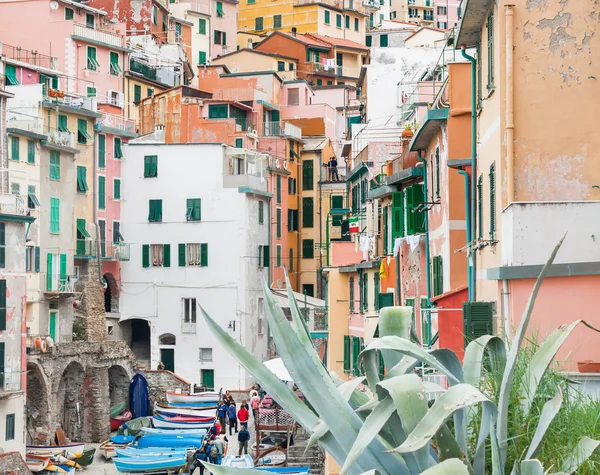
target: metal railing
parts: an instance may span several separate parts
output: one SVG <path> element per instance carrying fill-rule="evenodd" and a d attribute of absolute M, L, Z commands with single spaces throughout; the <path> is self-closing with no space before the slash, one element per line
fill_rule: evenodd
<path fill-rule="evenodd" d="M 0 394 L 3 393 L 16 392 L 21 391 L 21 371 L 5 371 L 0 373 Z"/>
<path fill-rule="evenodd" d="M 98 119 L 96 123 L 97 125 L 120 130 L 127 132 L 136 133 L 135 120 L 113 114 L 111 114 L 101 111 L 102 115 L 102 118 Z"/>
<path fill-rule="evenodd" d="M 69 147 L 73 148 L 75 145 L 75 134 L 72 132 L 64 132 L 56 130 L 51 131 L 47 132 L 48 142 L 58 146 Z"/>
<path fill-rule="evenodd" d="M 312 62 L 312 72 L 319 72 L 327 74 L 331 74 L 337 76 L 356 78 L 360 76 L 361 69 L 357 67 L 349 67 L 336 65 L 334 66 L 328 66 L 322 63 L 318 63 Z"/>
<path fill-rule="evenodd" d="M 73 293 L 75 290 L 75 285 L 78 279 L 77 275 L 54 273 L 51 274 L 49 279 L 48 277 L 48 273 L 39 273 L 46 282 L 45 291 L 49 292 L 58 293 Z"/>
<path fill-rule="evenodd" d="M 108 29 L 105 29 L 98 27 L 91 28 L 85 25 L 74 23 L 73 26 L 73 36 L 77 36 L 118 47 L 125 47 L 125 37 L 122 35 Z"/>
<path fill-rule="evenodd" d="M 181 81 L 181 74 L 169 68 L 151 65 L 140 58 L 130 57 L 129 67 L 130 71 L 141 75 L 150 80 L 158 82 L 170 87 L 180 85 Z"/>
<path fill-rule="evenodd" d="M 377 10 L 381 7 L 379 1 L 375 0 L 300 0 L 295 0 L 294 5 L 309 5 L 318 3 L 325 4 L 345 10 L 351 10 L 366 14 L 370 13 L 373 9 Z"/>
<path fill-rule="evenodd" d="M 236 126 L 236 132 L 242 133 L 255 130 L 256 126 L 255 126 L 254 122 L 249 119 L 245 118 L 234 118 Z"/>
<path fill-rule="evenodd" d="M 266 121 L 264 122 L 263 123 L 263 136 L 278 136 L 282 135 L 283 129 L 282 131 L 281 122 L 279 121 Z"/>
<path fill-rule="evenodd" d="M 60 105 L 64 105 L 75 108 L 81 109 L 85 109 L 96 112 L 97 110 L 97 101 L 96 97 L 91 97 L 70 93 L 66 93 L 62 90 L 50 89 L 43 87 L 43 101 L 50 102 Z"/>
<path fill-rule="evenodd" d="M 9 59 L 26 63 L 32 65 L 56 70 L 58 67 L 58 58 L 42 54 L 36 51 L 28 50 L 18 47 L 5 44 L 0 44 L 0 54 Z"/>
<path fill-rule="evenodd" d="M 27 208 L 27 201 L 19 195 L 13 194 L 0 194 L 0 213 L 3 214 L 16 215 L 23 216 L 28 215 L 29 212 Z"/>
<path fill-rule="evenodd" d="M 101 241 L 100 251 L 102 259 L 106 260 L 129 261 L 130 259 L 130 243 L 116 243 L 105 241 Z M 77 239 L 75 256 L 79 258 L 96 258 L 98 255 L 98 241 L 90 239 Z"/>

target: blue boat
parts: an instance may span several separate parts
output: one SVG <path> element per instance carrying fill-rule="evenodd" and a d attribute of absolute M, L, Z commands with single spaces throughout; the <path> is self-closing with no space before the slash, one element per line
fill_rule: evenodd
<path fill-rule="evenodd" d="M 227 455 L 224 459 L 222 464 L 223 466 L 243 468 L 254 468 L 254 462 L 251 456 L 247 454 L 243 455 L 244 456 Z"/>
<path fill-rule="evenodd" d="M 213 408 L 217 406 L 215 402 L 196 402 L 192 403 L 176 402 L 169 402 L 168 405 L 174 407 L 200 408 L 201 409 L 207 407 Z"/>
<path fill-rule="evenodd" d="M 136 443 L 135 447 L 142 448 L 170 447 L 189 448 L 200 448 L 203 443 L 203 437 L 185 436 L 142 436 Z"/>
<path fill-rule="evenodd" d="M 172 455 L 174 454 L 183 455 L 187 454 L 187 450 L 184 448 L 169 448 L 165 447 L 163 448 L 159 447 L 155 448 L 133 448 L 130 447 L 126 448 L 120 448 L 114 449 L 118 457 L 122 457 L 124 458 L 150 456 L 159 458 L 163 455 Z"/>
<path fill-rule="evenodd" d="M 134 441 L 135 440 L 135 436 L 116 435 L 118 436 L 115 436 L 110 438 L 110 442 L 117 444 L 123 445 L 128 444 Z"/>
<path fill-rule="evenodd" d="M 142 428 L 142 433 L 147 436 L 155 436 L 159 435 L 170 436 L 178 436 L 187 435 L 195 437 L 198 436 L 198 437 L 206 435 L 207 429 L 170 429 L 148 428 Z"/>
<path fill-rule="evenodd" d="M 301 466 L 299 467 L 255 467 L 255 470 L 259 470 L 278 474 L 291 475 L 308 475 L 310 470 L 310 466 Z"/>
<path fill-rule="evenodd" d="M 146 417 L 150 415 L 150 403 L 148 383 L 144 377 L 140 374 L 136 374 L 131 380 L 129 390 L 129 406 L 134 418 Z"/>
<path fill-rule="evenodd" d="M 142 473 L 163 472 L 169 469 L 179 469 L 185 467 L 187 459 L 185 454 L 174 454 L 169 456 L 154 457 L 150 456 L 130 458 L 122 458 L 118 457 L 114 459 L 114 463 L 117 470 L 122 473 Z"/>

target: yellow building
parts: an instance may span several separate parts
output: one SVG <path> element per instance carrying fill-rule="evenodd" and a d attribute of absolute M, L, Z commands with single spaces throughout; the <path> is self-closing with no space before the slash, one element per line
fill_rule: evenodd
<path fill-rule="evenodd" d="M 312 33 L 347 39 L 364 45 L 367 26 L 370 14 L 379 10 L 379 2 L 367 0 L 285 0 L 274 2 L 270 0 L 250 0 L 246 2 L 240 2 L 238 14 L 238 30 L 243 33 L 262 34 L 267 34 L 274 31 L 292 32 L 294 28 L 297 33 Z"/>
<path fill-rule="evenodd" d="M 434 21 L 434 0 L 391 0 L 390 10 L 396 13 L 395 20 L 402 22 L 410 23 L 418 25 L 433 25 Z"/>
<path fill-rule="evenodd" d="M 285 81 L 295 81 L 298 68 L 298 60 L 293 57 L 250 49 L 241 49 L 239 50 L 219 57 L 212 60 L 212 65 L 224 65 L 233 73 L 264 71 L 276 71 L 279 76 Z"/>

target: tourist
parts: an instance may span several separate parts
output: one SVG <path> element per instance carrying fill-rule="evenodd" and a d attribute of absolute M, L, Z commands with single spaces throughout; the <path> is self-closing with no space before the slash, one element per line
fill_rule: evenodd
<path fill-rule="evenodd" d="M 238 434 L 239 450 L 239 454 L 237 455 L 241 456 L 243 450 L 245 454 L 248 454 L 248 445 L 250 437 L 250 433 L 248 431 L 246 427 L 247 426 L 243 424 L 242 423 L 240 432 Z"/>
<path fill-rule="evenodd" d="M 217 437 L 220 432 L 220 430 L 217 423 L 216 423 L 212 425 L 210 429 L 211 438 L 214 439 Z"/>
<path fill-rule="evenodd" d="M 219 436 L 215 439 L 214 443 L 216 447 L 217 447 L 219 451 L 218 460 L 218 464 L 220 465 L 222 461 L 222 457 L 226 450 L 228 441 L 225 430 L 221 430 Z"/>
<path fill-rule="evenodd" d="M 165 366 L 163 362 L 161 362 L 163 361 L 159 362 L 157 369 L 158 370 L 160 371 L 165 370 Z"/>
<path fill-rule="evenodd" d="M 255 389 L 251 394 L 251 404 L 253 416 L 254 419 L 256 419 L 259 406 L 261 401 L 257 391 Z"/>
<path fill-rule="evenodd" d="M 217 416 L 219 420 L 219 424 L 223 430 L 226 426 L 227 406 L 223 400 L 220 400 L 218 404 L 217 411 Z"/>
<path fill-rule="evenodd" d="M 236 434 L 238 431 L 237 421 L 236 406 L 235 401 L 232 400 L 227 410 L 227 414 L 229 419 L 229 431 L 231 436 L 232 434 L 232 430 L 235 429 Z"/>
<path fill-rule="evenodd" d="M 244 408 L 245 406 L 246 410 L 249 410 L 249 405 L 248 407 L 247 400 L 245 399 L 243 399 L 241 404 L 240 408 Z"/>
<path fill-rule="evenodd" d="M 200 471 L 200 475 L 204 475 L 204 465 L 200 462 L 204 462 L 208 461 L 208 457 L 206 453 L 206 445 L 202 447 L 196 452 L 196 466 Z"/>
<path fill-rule="evenodd" d="M 227 390 L 225 395 L 223 399 L 224 403 L 228 406 L 233 402 L 233 398 L 231 395 L 229 390 Z"/>
<path fill-rule="evenodd" d="M 213 464 L 218 465 L 219 463 L 219 455 L 223 456 L 222 455 L 222 454 L 223 453 L 219 454 L 219 450 L 215 443 L 212 439 L 209 439 L 207 443 L 206 448 L 205 450 L 208 455 L 208 461 Z"/>
<path fill-rule="evenodd" d="M 240 408 L 237 414 L 237 417 L 241 426 L 245 426 L 247 427 L 249 419 L 249 415 L 248 406 L 245 400 L 243 400 Z"/>
<path fill-rule="evenodd" d="M 338 164 L 337 160 L 336 160 L 335 156 L 332 156 L 329 161 L 328 163 L 330 175 L 330 181 L 339 181 L 339 177 L 337 168 Z"/>

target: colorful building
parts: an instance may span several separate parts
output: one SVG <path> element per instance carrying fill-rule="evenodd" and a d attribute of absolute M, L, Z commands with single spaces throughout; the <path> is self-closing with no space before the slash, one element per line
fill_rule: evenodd
<path fill-rule="evenodd" d="M 225 65 L 231 73 L 236 73 L 240 72 L 249 73 L 257 71 L 276 71 L 283 81 L 292 81 L 296 79 L 298 67 L 298 60 L 292 57 L 276 53 L 272 53 L 251 49 L 245 48 L 216 58 L 211 61 L 211 65 Z"/>

